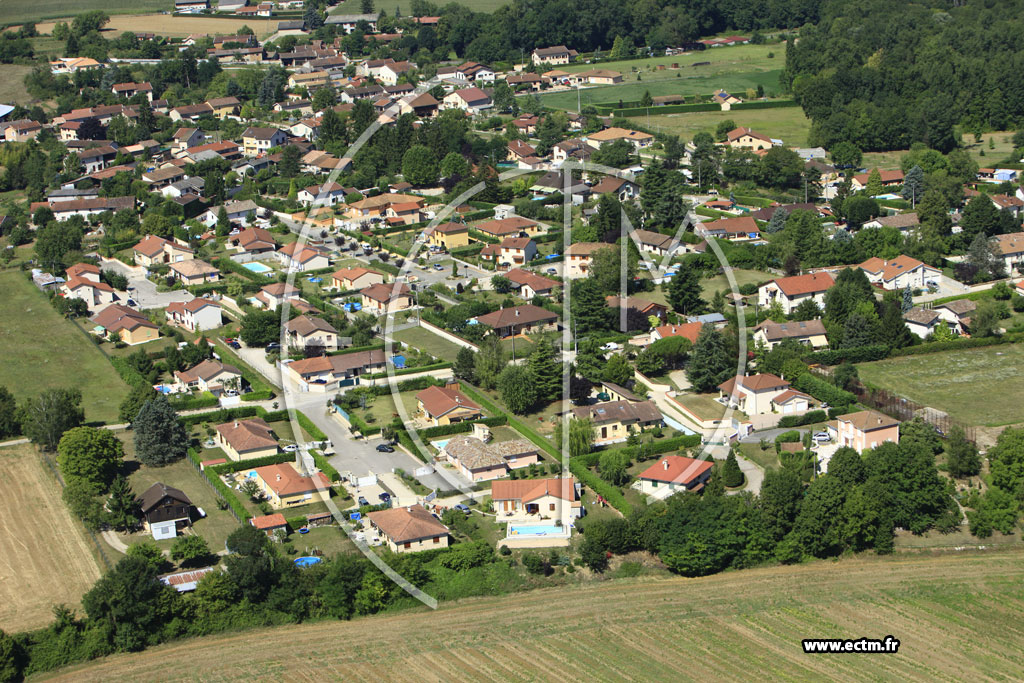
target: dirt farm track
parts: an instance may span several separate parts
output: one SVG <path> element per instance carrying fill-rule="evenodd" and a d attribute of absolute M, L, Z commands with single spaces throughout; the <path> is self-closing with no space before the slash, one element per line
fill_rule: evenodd
<path fill-rule="evenodd" d="M 52 622 L 52 606 L 60 602 L 76 608 L 81 597 L 99 577 L 100 572 L 83 529 L 72 518 L 60 496 L 60 487 L 30 446 L 0 449 L 0 461 L 5 469 L 0 481 L 0 629 L 9 632 L 39 628 Z"/>
<path fill-rule="evenodd" d="M 435 612 L 415 611 L 344 622 L 316 623 L 180 642 L 137 654 L 118 656 L 56 673 L 55 678 L 74 681 L 129 680 L 442 681 L 475 680 L 748 680 L 753 676 L 799 680 L 969 680 L 1017 678 L 1024 669 L 1024 553 L 1017 550 L 883 558 L 867 557 L 728 573 L 704 579 L 619 580 L 448 604 Z M 898 654 L 803 654 L 801 638 L 883 638 L 890 633 L 902 642 Z"/>

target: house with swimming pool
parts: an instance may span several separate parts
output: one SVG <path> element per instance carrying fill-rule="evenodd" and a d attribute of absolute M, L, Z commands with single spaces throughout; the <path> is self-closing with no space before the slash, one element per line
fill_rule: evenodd
<path fill-rule="evenodd" d="M 305 504 L 328 497 L 330 493 L 330 481 L 321 471 L 309 476 L 300 472 L 295 463 L 284 463 L 255 468 L 248 476 L 254 478 L 266 499 L 275 510 Z"/>
<path fill-rule="evenodd" d="M 581 485 L 573 478 L 550 478 L 527 480 L 500 480 L 491 482 L 491 496 L 495 512 L 499 522 L 539 524 L 550 520 L 563 519 L 563 515 L 571 520 L 579 518 L 583 511 L 581 500 Z"/>

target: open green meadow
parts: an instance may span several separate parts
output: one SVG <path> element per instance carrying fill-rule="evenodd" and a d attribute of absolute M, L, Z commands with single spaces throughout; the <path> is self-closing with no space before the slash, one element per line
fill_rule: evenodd
<path fill-rule="evenodd" d="M 900 357 L 858 365 L 860 379 L 870 385 L 886 389 L 925 405 L 947 412 L 954 418 L 975 425 L 996 426 L 1024 421 L 1019 407 L 1024 399 L 1024 346 L 1007 344 L 982 348 Z"/>
<path fill-rule="evenodd" d="M 709 95 L 719 89 L 724 89 L 746 99 L 746 91 L 761 85 L 768 96 L 780 94 L 779 76 L 784 65 L 784 47 L 777 45 L 745 45 L 707 50 L 684 55 L 606 62 L 595 65 L 582 63 L 556 67 L 567 72 L 578 72 L 596 68 L 612 70 L 623 74 L 623 83 L 615 85 L 580 88 L 579 97 L 582 105 L 615 103 L 619 100 L 636 102 L 648 90 L 652 96 L 667 95 Z M 575 111 L 577 104 L 577 90 L 567 90 L 540 96 L 545 106 Z M 711 63 L 699 66 L 692 65 L 703 62 Z"/>
<path fill-rule="evenodd" d="M 25 87 L 24 80 L 25 76 L 31 72 L 33 67 L 26 65 L 5 64 L 0 66 L 0 97 L 5 103 L 14 104 L 29 104 L 33 99 Z"/>
<path fill-rule="evenodd" d="M 503 5 L 508 3 L 508 0 L 460 0 L 459 5 L 476 12 L 492 12 Z M 411 4 L 408 0 L 377 0 L 374 4 L 375 9 L 386 11 L 389 16 L 394 16 L 396 6 L 401 12 L 402 16 L 410 16 Z M 357 14 L 362 13 L 360 0 L 343 0 L 329 13 L 334 14 Z M 442 6 L 447 3 L 437 3 Z"/>
<path fill-rule="evenodd" d="M 0 350 L 3 360 L 0 364 L 0 385 L 6 386 L 19 401 L 32 397 L 45 389 L 74 387 L 82 390 L 86 421 L 117 422 L 118 408 L 127 388 L 113 367 L 83 331 L 57 313 L 43 294 L 19 271 L 0 272 L 0 289 L 4 294 L 0 299 Z"/>
<path fill-rule="evenodd" d="M 93 10 L 101 10 L 109 14 L 127 14 L 151 11 L 170 10 L 174 4 L 168 0 L 75 0 L 74 4 L 63 0 L 4 0 L 0 20 L 5 25 L 19 24 L 28 21 L 40 21 L 46 19 L 62 18 Z"/>
<path fill-rule="evenodd" d="M 722 121 L 731 120 L 738 126 L 744 126 L 774 138 L 782 139 L 787 146 L 802 146 L 806 145 L 811 122 L 804 114 L 800 107 L 777 108 L 727 111 L 692 112 L 661 115 L 656 114 L 658 108 L 651 108 L 650 116 L 631 117 L 623 120 L 648 127 L 655 132 L 675 134 L 684 140 L 690 140 L 698 132 L 714 133 L 716 128 Z"/>

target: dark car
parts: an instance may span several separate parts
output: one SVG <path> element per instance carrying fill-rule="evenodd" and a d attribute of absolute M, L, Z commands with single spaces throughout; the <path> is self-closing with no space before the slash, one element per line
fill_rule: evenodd
<path fill-rule="evenodd" d="M 456 504 L 453 508 L 462 512 L 467 516 L 471 514 L 470 508 L 463 504 Z"/>
<path fill-rule="evenodd" d="M 378 495 L 379 499 L 383 502 L 390 502 L 391 498 L 390 494 L 386 492 L 383 492 Z"/>
<path fill-rule="evenodd" d="M 360 506 L 370 505 L 369 504 L 366 498 L 362 496 L 360 496 L 357 501 Z"/>
<path fill-rule="evenodd" d="M 240 349 L 241 345 L 237 341 L 231 340 L 233 341 L 228 342 L 228 346 L 233 349 Z"/>
<path fill-rule="evenodd" d="M 385 443 L 381 443 L 376 446 L 376 450 L 379 452 L 393 453 L 396 450 L 390 445 Z"/>
<path fill-rule="evenodd" d="M 265 351 L 269 353 L 269 352 L 276 351 L 280 350 L 281 346 L 279 342 L 270 342 L 265 347 Z"/>

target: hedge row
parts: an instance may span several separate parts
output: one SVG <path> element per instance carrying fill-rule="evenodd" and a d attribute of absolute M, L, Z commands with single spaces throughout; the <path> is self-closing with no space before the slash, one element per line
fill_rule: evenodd
<path fill-rule="evenodd" d="M 953 350 L 958 350 L 1020 342 L 1024 339 L 1024 333 L 1010 333 L 1001 336 L 978 338 L 964 338 L 941 342 L 931 342 L 895 350 L 891 354 L 891 356 L 901 356 L 925 354 Z"/>
<path fill-rule="evenodd" d="M 831 366 L 846 362 L 857 363 L 874 361 L 886 358 L 890 352 L 889 346 L 882 344 L 875 344 L 846 349 L 824 350 L 808 354 L 804 359 L 809 363 L 814 363 Z"/>
<path fill-rule="evenodd" d="M 242 395 L 240 399 L 244 402 L 250 402 L 268 400 L 274 397 L 274 392 L 270 390 L 263 390 L 259 391 L 253 391 Z"/>
<path fill-rule="evenodd" d="M 148 380 L 143 376 L 123 357 L 112 356 L 110 359 L 111 364 L 118 373 L 124 382 L 130 386 L 148 385 Z"/>
<path fill-rule="evenodd" d="M 721 109 L 720 105 L 713 103 L 701 103 L 695 104 L 665 105 L 654 107 L 640 107 L 615 109 L 611 112 L 614 117 L 618 117 L 641 116 L 653 110 L 658 114 L 717 111 Z"/>
<path fill-rule="evenodd" d="M 273 465 L 285 463 L 293 461 L 295 456 L 290 453 L 278 453 L 273 455 L 241 461 L 230 461 L 220 464 L 207 467 L 206 469 L 214 472 L 219 475 Z"/>
<path fill-rule="evenodd" d="M 222 361 L 230 363 L 240 370 L 243 377 L 250 386 L 253 392 L 270 392 L 273 396 L 273 387 L 265 381 L 261 375 L 253 370 L 225 344 L 216 339 L 217 352 Z"/>
<path fill-rule="evenodd" d="M 411 453 L 425 463 L 429 463 L 431 459 L 421 452 L 417 445 L 409 435 L 407 431 L 403 429 L 398 429 L 396 432 L 398 442 L 403 446 Z"/>
<path fill-rule="evenodd" d="M 474 256 L 480 253 L 485 245 L 481 243 L 477 243 L 466 246 L 453 249 L 449 252 L 452 257 L 463 257 Z"/>
<path fill-rule="evenodd" d="M 234 273 L 262 286 L 273 282 L 273 278 L 268 278 L 264 275 L 255 273 L 243 267 L 242 265 L 227 257 L 223 257 L 216 260 L 214 264 L 220 270 Z"/>
<path fill-rule="evenodd" d="M 826 411 L 822 410 L 813 410 L 801 416 L 786 415 L 780 419 L 777 426 L 781 428 L 787 428 L 805 425 L 823 421 L 828 417 Z"/>
<path fill-rule="evenodd" d="M 340 473 L 330 464 L 325 456 L 318 451 L 312 451 L 311 455 L 317 467 L 333 482 L 339 482 L 341 478 Z"/>
<path fill-rule="evenodd" d="M 208 391 L 197 394 L 180 395 L 182 398 L 169 398 L 168 402 L 176 411 L 193 410 L 219 405 L 219 399 Z"/>
<path fill-rule="evenodd" d="M 311 436 L 314 440 L 321 441 L 327 441 L 328 437 L 301 411 L 295 411 L 296 417 L 299 424 L 305 432 Z"/>
<path fill-rule="evenodd" d="M 473 425 L 477 423 L 485 425 L 489 427 L 503 426 L 508 424 L 508 419 L 506 415 L 498 415 L 498 416 L 486 418 L 470 422 L 462 422 L 445 425 L 441 425 L 420 430 L 421 436 L 428 439 L 440 436 L 445 436 L 469 432 L 473 430 Z"/>
<path fill-rule="evenodd" d="M 604 499 L 624 515 L 629 515 L 632 511 L 632 506 L 628 503 L 620 490 L 616 487 L 605 481 L 576 459 L 571 459 L 568 467 L 575 477 Z"/>
<path fill-rule="evenodd" d="M 826 402 L 834 406 L 845 405 L 856 403 L 856 396 L 850 392 L 840 389 L 832 384 L 813 375 L 809 372 L 804 372 L 796 377 L 792 385 L 794 389 L 809 394 L 820 401 Z"/>
<path fill-rule="evenodd" d="M 798 103 L 792 100 L 773 100 L 771 101 L 757 101 L 743 102 L 731 105 L 731 110 L 758 109 L 780 108 L 793 107 L 799 106 Z"/>
<path fill-rule="evenodd" d="M 223 482 L 213 468 L 200 469 L 200 474 L 208 480 L 214 489 L 233 511 L 242 524 L 245 524 L 252 516 L 244 506 L 237 498 L 233 491 Z M 201 463 L 198 454 L 195 450 L 190 448 L 187 455 L 197 468 L 200 468 Z"/>
<path fill-rule="evenodd" d="M 328 353 L 329 356 L 343 355 L 366 351 L 379 350 L 383 351 L 385 348 L 384 342 L 355 347 L 355 346 L 335 351 Z"/>
<path fill-rule="evenodd" d="M 643 444 L 639 446 L 628 446 L 617 448 L 596 450 L 582 456 L 578 456 L 572 460 L 581 462 L 585 467 L 592 467 L 597 465 L 601 455 L 610 452 L 620 453 L 628 456 L 631 460 L 640 461 L 647 459 L 651 456 L 655 456 L 669 452 L 699 446 L 702 442 L 701 436 L 697 434 L 685 435 Z"/>
<path fill-rule="evenodd" d="M 348 413 L 348 421 L 352 428 L 364 436 L 369 436 L 379 434 L 382 428 L 381 426 L 371 426 L 360 417 L 353 413 Z"/>
<path fill-rule="evenodd" d="M 287 419 L 287 412 L 282 410 L 272 412 L 266 411 L 262 406 L 242 406 L 233 408 L 223 408 L 219 410 L 183 416 L 179 416 L 179 420 L 187 427 L 205 422 L 224 423 L 234 419 L 241 419 L 253 417 L 260 417 L 269 422 Z"/>
<path fill-rule="evenodd" d="M 396 376 L 404 375 L 443 369 L 452 367 L 452 363 L 446 361 L 418 367 L 399 369 L 392 372 Z M 389 377 L 389 372 L 383 372 L 366 375 L 367 379 L 383 379 Z"/>
<path fill-rule="evenodd" d="M 472 228 L 468 230 L 468 235 L 475 240 L 489 244 L 499 244 L 501 240 L 495 237 L 486 234 L 478 230 Z"/>

